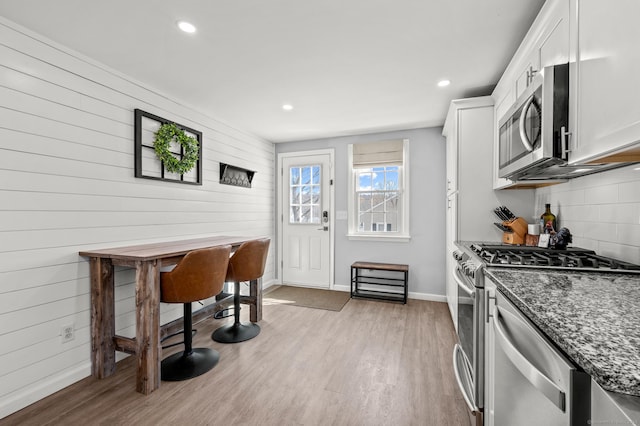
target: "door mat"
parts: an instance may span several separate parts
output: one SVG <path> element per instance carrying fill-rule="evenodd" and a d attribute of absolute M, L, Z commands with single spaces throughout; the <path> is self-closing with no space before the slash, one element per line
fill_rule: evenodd
<path fill-rule="evenodd" d="M 350 299 L 350 293 L 346 292 L 338 291 L 281 285 L 274 289 L 264 293 L 263 298 L 263 304 L 281 304 L 305 307 L 335 311 L 341 311 L 344 306 Z"/>

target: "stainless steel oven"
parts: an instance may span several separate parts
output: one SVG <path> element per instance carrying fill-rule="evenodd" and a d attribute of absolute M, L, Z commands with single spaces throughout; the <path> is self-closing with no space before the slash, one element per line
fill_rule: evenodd
<path fill-rule="evenodd" d="M 453 357 L 454 371 L 458 385 L 469 408 L 476 418 L 476 424 L 481 426 L 483 421 L 482 417 L 484 397 L 484 314 L 485 304 L 484 281 L 482 264 L 467 252 L 460 250 L 453 253 L 456 262 L 453 273 L 457 286 L 457 305 L 458 343 L 454 346 Z"/>

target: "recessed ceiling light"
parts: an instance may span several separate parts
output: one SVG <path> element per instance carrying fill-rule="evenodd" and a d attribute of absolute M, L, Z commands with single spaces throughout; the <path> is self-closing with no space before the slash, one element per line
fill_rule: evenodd
<path fill-rule="evenodd" d="M 450 81 L 448 80 L 442 80 L 437 83 L 437 85 L 440 87 L 445 87 L 449 85 L 450 83 Z"/>
<path fill-rule="evenodd" d="M 291 111 L 293 108 L 293 106 L 289 104 L 284 104 L 283 106 L 282 104 L 282 109 L 286 111 Z"/>
<path fill-rule="evenodd" d="M 177 24 L 179 28 L 183 31 L 187 33 L 195 33 L 196 31 L 196 27 L 192 24 L 188 22 L 184 21 L 179 21 Z"/>

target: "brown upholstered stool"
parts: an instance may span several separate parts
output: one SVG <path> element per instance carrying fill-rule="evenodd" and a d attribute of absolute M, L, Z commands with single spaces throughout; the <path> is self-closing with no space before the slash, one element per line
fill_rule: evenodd
<path fill-rule="evenodd" d="M 263 276 L 270 242 L 270 239 L 261 239 L 243 243 L 235 252 L 230 259 L 226 277 L 226 281 L 231 281 L 235 283 L 234 298 L 234 323 L 223 326 L 214 331 L 212 335 L 212 339 L 218 342 L 225 343 L 236 343 L 251 339 L 259 334 L 260 330 L 259 324 L 251 323 L 240 323 L 240 282 L 246 281 L 257 280 Z"/>
<path fill-rule="evenodd" d="M 172 271 L 161 273 L 161 302 L 170 303 L 184 303 L 184 352 L 172 355 L 161 361 L 161 380 L 176 381 L 189 379 L 200 375 L 212 369 L 217 363 L 219 359 L 219 352 L 209 348 L 192 348 L 192 302 L 209 298 L 221 292 L 226 277 L 231 247 L 226 246 L 197 250 L 187 253 Z"/>

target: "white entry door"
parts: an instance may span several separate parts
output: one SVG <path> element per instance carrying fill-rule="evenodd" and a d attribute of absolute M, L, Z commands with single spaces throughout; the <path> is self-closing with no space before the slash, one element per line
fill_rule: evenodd
<path fill-rule="evenodd" d="M 321 154 L 283 154 L 281 164 L 281 182 L 282 254 L 282 284 L 289 284 L 325 288 L 329 288 L 331 284 L 332 268 L 332 239 L 333 213 L 331 205 L 332 156 L 330 152 Z"/>

